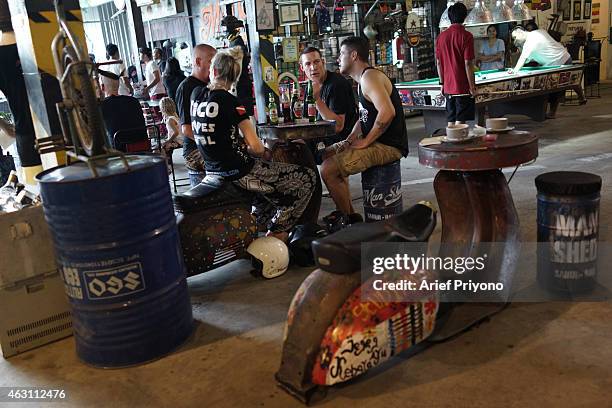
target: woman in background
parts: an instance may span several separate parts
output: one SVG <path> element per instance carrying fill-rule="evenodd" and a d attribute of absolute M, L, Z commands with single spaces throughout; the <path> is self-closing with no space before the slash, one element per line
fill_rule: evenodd
<path fill-rule="evenodd" d="M 170 98 L 174 101 L 176 96 L 176 91 L 182 81 L 186 78 L 182 71 L 180 67 L 179 61 L 175 58 L 171 56 L 166 62 L 162 80 Z"/>
<path fill-rule="evenodd" d="M 171 157 L 173 150 L 182 147 L 183 143 L 183 136 L 180 130 L 179 121 L 175 103 L 170 97 L 165 97 L 160 100 L 159 105 L 168 134 L 168 139 L 162 143 L 162 149 L 166 157 Z"/>
<path fill-rule="evenodd" d="M 490 25 L 487 29 L 488 38 L 482 42 L 480 51 L 477 58 L 480 62 L 480 70 L 487 70 L 504 69 L 505 45 L 503 40 L 497 38 L 497 29 L 495 25 Z"/>

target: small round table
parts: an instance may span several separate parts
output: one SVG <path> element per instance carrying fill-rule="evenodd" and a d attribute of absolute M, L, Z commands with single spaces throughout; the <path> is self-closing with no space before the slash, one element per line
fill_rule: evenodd
<path fill-rule="evenodd" d="M 275 125 L 261 124 L 257 126 L 258 134 L 272 151 L 272 156 L 274 161 L 297 164 L 313 169 L 316 174 L 317 183 L 311 199 L 307 207 L 304 211 L 298 223 L 310 222 L 316 223 L 318 219 L 321 202 L 322 188 L 318 169 L 314 158 L 311 152 L 303 141 L 321 139 L 335 135 L 335 121 L 320 120 L 316 122 L 305 122 Z"/>
<path fill-rule="evenodd" d="M 487 267 L 482 271 L 467 272 L 463 275 L 440 276 L 447 279 L 471 279 L 476 282 L 502 282 L 508 290 L 504 296 L 508 296 L 520 249 L 519 220 L 508 184 L 500 168 L 512 167 L 535 160 L 538 155 L 538 137 L 524 130 L 497 134 L 497 139 L 488 141 L 481 137 L 458 143 L 418 144 L 419 163 L 428 167 L 440 169 L 434 180 L 434 188 L 439 207 L 442 223 L 441 247 L 439 256 L 464 257 L 484 252 L 488 254 Z M 508 298 L 502 298 L 499 303 L 477 312 L 472 319 L 442 328 L 439 338 L 445 338 L 464 326 L 468 326 L 500 309 Z"/>

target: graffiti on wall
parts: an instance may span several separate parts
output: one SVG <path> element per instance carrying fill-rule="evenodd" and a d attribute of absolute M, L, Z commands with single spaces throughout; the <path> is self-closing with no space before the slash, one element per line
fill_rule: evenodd
<path fill-rule="evenodd" d="M 220 43 L 223 36 L 223 29 L 221 25 L 221 22 L 225 14 L 219 0 L 211 0 L 202 6 L 200 14 L 201 18 L 200 39 L 203 42 L 214 44 Z M 242 21 L 246 21 L 246 14 L 243 6 L 243 2 L 239 2 L 232 5 L 232 14 Z"/>

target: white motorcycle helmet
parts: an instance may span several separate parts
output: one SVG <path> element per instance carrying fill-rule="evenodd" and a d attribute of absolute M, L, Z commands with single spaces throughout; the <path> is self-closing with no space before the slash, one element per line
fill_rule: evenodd
<path fill-rule="evenodd" d="M 252 262 L 254 266 L 263 277 L 269 279 L 277 277 L 285 273 L 289 264 L 289 252 L 285 243 L 274 237 L 262 237 L 254 240 L 246 250 L 252 257 Z"/>

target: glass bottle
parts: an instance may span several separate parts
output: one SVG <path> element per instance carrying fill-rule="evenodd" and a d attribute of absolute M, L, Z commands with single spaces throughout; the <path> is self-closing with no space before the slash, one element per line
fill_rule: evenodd
<path fill-rule="evenodd" d="M 288 89 L 286 88 L 281 88 L 281 106 L 283 118 L 284 123 L 292 123 L 293 121 L 291 110 L 291 102 Z"/>
<path fill-rule="evenodd" d="M 268 112 L 269 116 L 270 124 L 273 125 L 278 125 L 279 121 L 278 111 L 277 106 L 275 100 L 274 93 L 270 93 L 269 96 Z"/>
<path fill-rule="evenodd" d="M 300 90 L 299 85 L 296 85 L 293 92 L 293 96 L 291 104 L 292 104 L 292 111 L 294 119 L 295 120 L 301 119 L 303 116 L 303 102 L 300 98 Z"/>
<path fill-rule="evenodd" d="M 308 81 L 308 89 L 306 102 L 308 119 L 310 123 L 316 122 L 317 118 L 317 111 L 313 93 L 312 81 Z"/>

